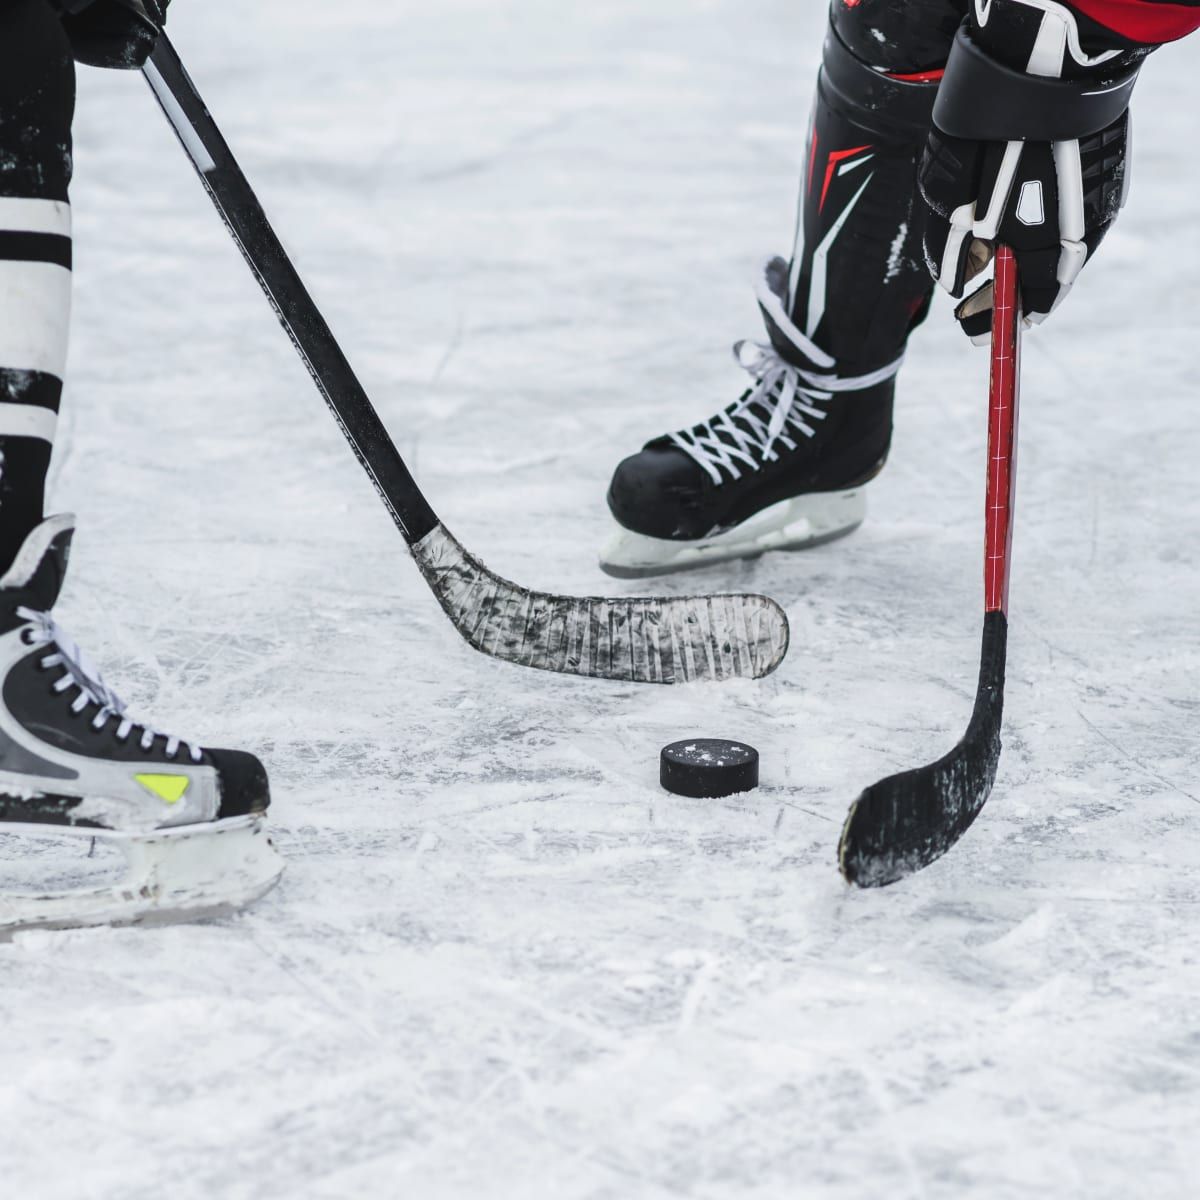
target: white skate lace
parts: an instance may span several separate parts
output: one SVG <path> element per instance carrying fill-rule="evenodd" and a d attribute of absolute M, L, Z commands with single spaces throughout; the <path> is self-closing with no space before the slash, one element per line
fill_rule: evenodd
<path fill-rule="evenodd" d="M 669 435 L 673 443 L 696 461 L 718 487 L 723 482 L 722 469 L 735 481 L 741 478 L 743 469 L 754 471 L 779 458 L 778 444 L 791 451 L 799 445 L 793 434 L 814 437 L 817 423 L 828 416 L 824 407 L 838 393 L 865 389 L 894 376 L 900 367 L 899 361 L 866 375 L 849 377 L 806 370 L 784 360 L 771 344 L 742 340 L 733 345 L 734 360 L 754 378 L 754 384 L 740 399 L 700 425 Z"/>
<path fill-rule="evenodd" d="M 112 720 L 117 720 L 116 738 L 124 742 L 135 727 L 143 730 L 139 743 L 143 751 L 151 750 L 155 737 L 164 739 L 167 758 L 174 758 L 181 744 L 185 746 L 194 762 L 200 762 L 203 754 L 197 745 L 135 721 L 126 714 L 125 704 L 106 683 L 81 650 L 49 613 L 21 606 L 16 614 L 29 623 L 23 634 L 28 644 L 53 646 L 54 652 L 40 658 L 41 668 L 48 670 L 60 665 L 65 673 L 52 685 L 55 693 L 65 693 L 75 686 L 79 693 L 71 704 L 72 713 L 78 714 L 84 711 L 90 703 L 99 706 L 90 723 L 94 729 L 101 730 Z"/>

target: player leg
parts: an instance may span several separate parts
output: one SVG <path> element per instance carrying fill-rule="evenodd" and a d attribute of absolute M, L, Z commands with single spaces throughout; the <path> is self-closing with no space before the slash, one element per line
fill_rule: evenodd
<path fill-rule="evenodd" d="M 756 290 L 769 339 L 735 346 L 735 354 L 753 382 L 737 401 L 699 425 L 655 439 L 616 468 L 607 499 L 619 528 L 602 552 L 601 567 L 618 576 L 651 575 L 779 549 L 811 546 L 852 531 L 866 514 L 863 486 L 882 469 L 890 446 L 894 387 L 909 333 L 925 317 L 933 285 L 922 254 L 922 207 L 916 200 L 916 168 L 927 135 L 938 78 L 964 10 L 962 0 L 861 0 L 853 5 L 834 0 L 811 123 L 792 256 L 769 261 Z"/>
<path fill-rule="evenodd" d="M 206 913 L 243 904 L 271 886 L 281 869 L 262 826 L 269 799 L 265 772 L 256 758 L 242 752 L 200 749 L 135 721 L 50 615 L 65 575 L 74 522 L 67 516 L 43 518 L 43 496 L 65 366 L 71 287 L 70 174 L 75 65 L 60 23 L 45 0 L 12 0 L 0 6 L 0 829 L 109 838 L 126 851 L 131 873 L 123 883 L 86 892 L 31 896 L 0 895 L 0 933 L 31 925 L 71 925 Z"/>
<path fill-rule="evenodd" d="M 67 192 L 71 173 L 71 126 L 75 97 L 74 65 L 59 23 L 45 1 L 15 0 L 0 7 L 0 572 L 8 568 L 27 535 L 42 519 L 45 480 L 52 448 L 66 357 L 71 285 L 71 218 Z"/>

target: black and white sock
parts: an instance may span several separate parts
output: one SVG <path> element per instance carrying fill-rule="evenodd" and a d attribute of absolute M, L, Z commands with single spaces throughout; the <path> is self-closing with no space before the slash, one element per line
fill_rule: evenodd
<path fill-rule="evenodd" d="M 42 519 L 45 480 L 53 444 L 66 361 L 71 291 L 70 205 L 61 201 L 0 196 L 0 563 L 9 563 L 27 534 Z"/>
<path fill-rule="evenodd" d="M 74 65 L 69 45 L 53 8 L 42 0 L 12 0 L 0 4 L 0 573 L 8 567 L 26 536 L 43 518 L 45 480 L 53 444 L 65 368 L 71 299 L 71 214 L 68 197 L 72 158 L 71 129 L 75 97 Z"/>

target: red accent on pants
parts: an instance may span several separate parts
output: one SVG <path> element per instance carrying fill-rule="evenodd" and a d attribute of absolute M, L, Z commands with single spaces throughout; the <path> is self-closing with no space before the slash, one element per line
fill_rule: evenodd
<path fill-rule="evenodd" d="M 1071 0 L 1071 7 L 1107 28 L 1132 41 L 1148 45 L 1154 45 L 1183 38 L 1200 27 L 1200 8 L 1187 5 L 1155 2 L 1151 0 Z"/>

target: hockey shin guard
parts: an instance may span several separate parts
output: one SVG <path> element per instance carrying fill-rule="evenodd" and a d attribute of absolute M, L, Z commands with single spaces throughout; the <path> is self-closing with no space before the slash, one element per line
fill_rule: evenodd
<path fill-rule="evenodd" d="M 902 356 L 908 334 L 925 316 L 933 287 L 922 251 L 922 210 L 916 190 L 917 165 L 929 129 L 937 82 L 962 11 L 953 1 L 902 6 L 894 0 L 863 0 L 853 8 L 835 0 L 817 88 L 788 282 L 788 301 L 794 324 L 850 373 L 866 373 Z"/>

